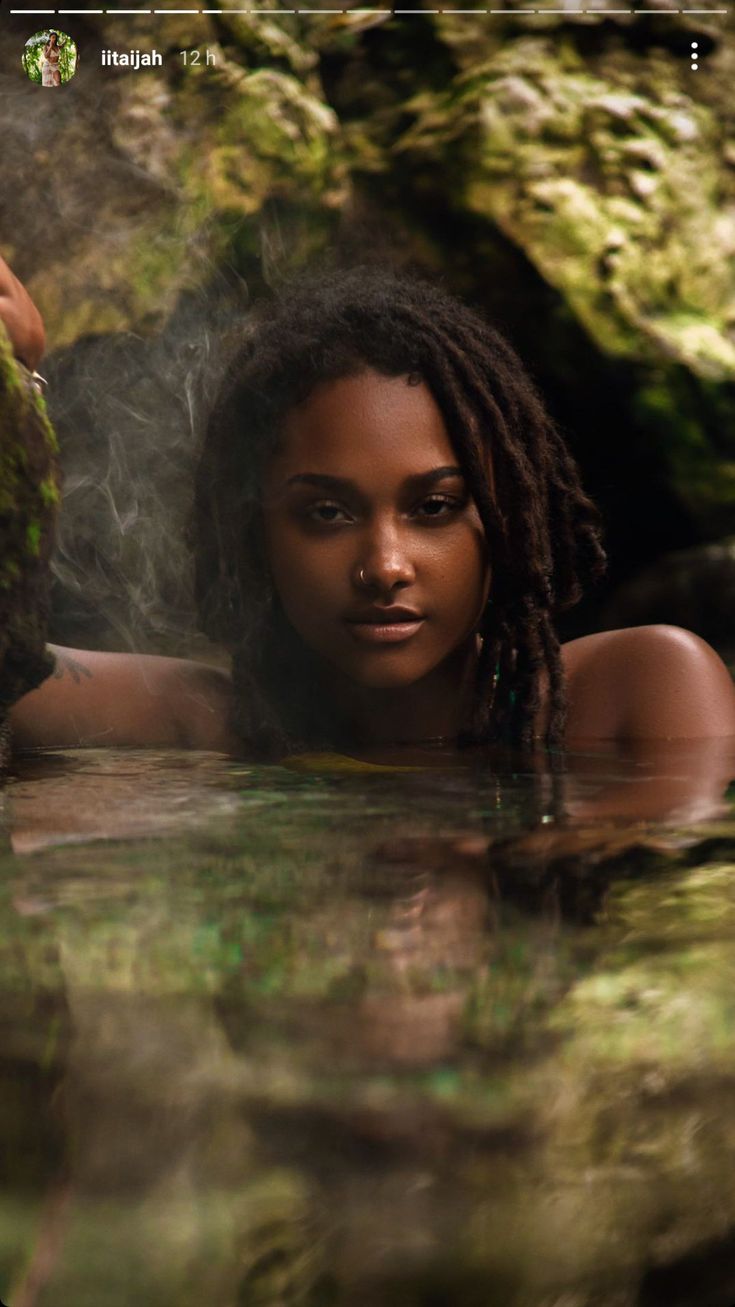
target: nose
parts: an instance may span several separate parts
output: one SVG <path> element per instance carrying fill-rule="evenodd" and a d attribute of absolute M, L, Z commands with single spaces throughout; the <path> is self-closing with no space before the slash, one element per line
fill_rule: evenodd
<path fill-rule="evenodd" d="M 392 591 L 397 585 L 404 586 L 412 584 L 415 579 L 415 567 L 409 555 L 406 543 L 401 540 L 399 532 L 394 529 L 383 529 L 375 528 L 368 543 L 360 551 L 354 569 L 354 577 L 358 586 L 376 588 L 382 592 Z"/>

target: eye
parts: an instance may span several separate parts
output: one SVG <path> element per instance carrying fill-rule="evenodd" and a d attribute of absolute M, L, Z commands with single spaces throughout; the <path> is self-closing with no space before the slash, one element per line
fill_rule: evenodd
<path fill-rule="evenodd" d="M 460 510 L 465 506 L 466 500 L 434 495 L 427 498 L 421 502 L 421 507 L 425 509 L 427 505 L 436 505 L 445 506 L 446 512 L 437 511 L 424 513 L 429 519 L 442 519 L 448 516 L 450 512 Z M 338 504 L 326 501 L 321 501 L 308 507 L 305 514 L 307 519 L 318 524 L 329 525 L 335 521 L 334 517 L 327 518 L 314 516 L 325 512 L 332 513 L 345 512 Z"/>
<path fill-rule="evenodd" d="M 305 510 L 305 516 L 309 521 L 327 525 L 334 521 L 334 518 L 315 517 L 314 514 L 325 512 L 339 512 L 343 511 L 336 504 L 324 502 L 311 505 Z"/>
<path fill-rule="evenodd" d="M 424 507 L 428 504 L 436 504 L 445 506 L 450 511 L 456 511 L 460 509 L 464 506 L 464 501 L 442 496 L 432 496 L 423 501 Z M 430 517 L 442 517 L 447 516 L 447 513 L 436 513 L 429 514 Z"/>

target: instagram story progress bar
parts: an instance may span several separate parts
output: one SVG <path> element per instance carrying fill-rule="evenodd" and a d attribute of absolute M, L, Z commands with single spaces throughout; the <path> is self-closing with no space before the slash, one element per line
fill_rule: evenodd
<path fill-rule="evenodd" d="M 314 17 L 336 15 L 366 17 L 370 15 L 392 17 L 436 15 L 473 16 L 479 15 L 525 17 L 557 15 L 570 22 L 577 16 L 586 18 L 596 17 L 602 20 L 610 16 L 633 15 L 663 17 L 670 15 L 728 15 L 730 7 L 714 6 L 693 7 L 671 6 L 653 8 L 642 6 L 612 8 L 599 4 L 560 7 L 543 6 L 516 8 L 512 6 L 490 8 L 453 6 L 440 8 L 424 7 L 403 8 L 395 7 L 349 7 L 345 8 L 327 7 L 262 8 L 258 7 L 186 8 L 39 8 L 30 9 L 10 8 L 10 14 L 29 16 L 89 16 L 96 15 L 133 16 L 148 15 L 155 17 L 205 15 L 306 15 Z"/>

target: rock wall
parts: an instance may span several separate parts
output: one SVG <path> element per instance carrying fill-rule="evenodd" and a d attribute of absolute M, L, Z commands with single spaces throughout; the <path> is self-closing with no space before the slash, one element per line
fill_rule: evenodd
<path fill-rule="evenodd" d="M 735 157 L 732 146 L 735 42 L 716 15 L 620 15 L 611 1 L 597 13 L 472 15 L 440 14 L 206 15 L 73 19 L 80 71 L 53 101 L 9 71 L 0 75 L 8 167 L 24 184 L 0 201 L 0 248 L 29 284 L 46 318 L 51 346 L 52 412 L 59 425 L 68 486 L 107 481 L 107 509 L 75 493 L 65 504 L 54 618 L 60 640 L 75 602 L 81 631 L 87 622 L 81 601 L 92 562 L 100 638 L 159 646 L 191 629 L 183 545 L 159 560 L 158 581 L 140 575 L 137 555 L 151 553 L 145 524 L 154 519 L 167 542 L 180 538 L 186 495 L 183 484 L 131 485 L 131 465 L 115 487 L 116 446 L 162 448 L 164 465 L 191 466 L 202 399 L 192 382 L 213 381 L 219 368 L 218 332 L 242 319 L 249 298 L 325 247 L 384 249 L 433 273 L 483 308 L 509 333 L 544 389 L 608 521 L 613 583 L 665 552 L 731 535 L 735 518 Z M 99 67 L 99 46 L 157 48 L 164 66 L 138 73 Z M 10 18 L 0 40 L 1 67 L 7 70 L 31 19 Z M 142 359 L 141 391 L 129 405 L 126 381 L 131 357 Z M 161 330 L 168 341 L 166 367 L 150 343 Z M 200 63 L 184 66 L 180 50 L 198 48 Z M 699 44 L 698 72 L 690 71 L 691 40 Z M 127 592 L 117 607 L 110 575 Z"/>

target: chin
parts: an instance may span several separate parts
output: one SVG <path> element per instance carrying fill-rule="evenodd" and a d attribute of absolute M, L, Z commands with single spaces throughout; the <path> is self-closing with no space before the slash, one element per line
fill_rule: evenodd
<path fill-rule="evenodd" d="M 408 688 L 420 680 L 430 669 L 409 670 L 396 667 L 390 668 L 377 666 L 372 668 L 358 669 L 354 667 L 342 666 L 338 669 L 351 680 L 364 687 L 375 689 L 395 689 Z"/>

